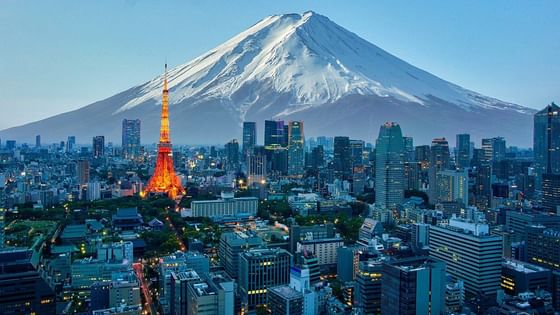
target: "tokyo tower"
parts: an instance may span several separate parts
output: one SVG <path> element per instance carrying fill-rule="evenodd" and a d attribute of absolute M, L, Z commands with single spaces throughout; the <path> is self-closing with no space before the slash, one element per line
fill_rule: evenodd
<path fill-rule="evenodd" d="M 172 156 L 172 145 L 170 141 L 169 115 L 168 102 L 167 63 L 166 65 L 163 84 L 162 107 L 161 119 L 160 136 L 156 165 L 154 173 L 148 182 L 146 189 L 141 195 L 144 196 L 150 193 L 167 194 L 169 198 L 174 199 L 180 195 L 184 195 L 185 191 L 178 176 L 175 174 Z"/>

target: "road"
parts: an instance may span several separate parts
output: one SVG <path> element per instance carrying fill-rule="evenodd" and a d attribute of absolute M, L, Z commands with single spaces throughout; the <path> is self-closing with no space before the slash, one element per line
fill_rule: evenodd
<path fill-rule="evenodd" d="M 133 268 L 135 271 L 140 283 L 142 294 L 143 292 L 145 304 L 143 306 L 144 311 L 148 312 L 153 315 L 157 315 L 156 309 L 153 304 L 152 297 L 149 290 L 148 284 L 144 276 L 143 269 L 143 264 L 141 263 L 133 263 Z"/>
<path fill-rule="evenodd" d="M 165 218 L 169 227 L 175 235 L 180 247 L 181 252 L 182 251 L 186 251 L 187 248 L 181 236 L 171 221 L 169 216 L 167 214 Z M 180 209 L 177 202 L 174 211 L 179 212 L 180 212 Z M 169 211 L 173 211 L 174 210 L 167 210 Z"/>

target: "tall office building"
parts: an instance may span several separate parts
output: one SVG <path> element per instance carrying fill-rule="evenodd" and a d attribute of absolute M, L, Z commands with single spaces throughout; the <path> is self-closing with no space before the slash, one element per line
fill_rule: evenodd
<path fill-rule="evenodd" d="M 364 141 L 360 140 L 350 140 L 350 146 L 353 172 L 356 172 L 355 168 L 357 168 L 361 166 L 363 166 L 364 162 L 363 158 L 364 150 L 364 145 L 365 147 Z"/>
<path fill-rule="evenodd" d="M 311 277 L 311 270 L 308 268 L 290 267 L 290 282 L 289 287 L 302 294 L 303 298 L 303 315 L 313 315 L 318 313 L 316 299 L 317 299 L 317 295 L 312 286 Z"/>
<path fill-rule="evenodd" d="M 468 191 L 468 170 L 443 170 L 436 174 L 437 189 L 436 198 L 437 202 L 458 202 L 462 207 L 466 207 L 468 204 L 469 189 Z"/>
<path fill-rule="evenodd" d="M 352 174 L 352 161 L 351 152 L 350 141 L 349 137 L 338 136 L 334 138 L 334 155 L 333 160 L 334 174 L 335 178 L 340 179 L 349 179 Z"/>
<path fill-rule="evenodd" d="M 93 137 L 93 150 L 92 150 L 94 159 L 95 158 L 99 158 L 102 157 L 105 153 L 105 149 L 104 136 L 97 136 Z"/>
<path fill-rule="evenodd" d="M 35 142 L 35 146 L 36 148 L 40 148 L 41 146 L 41 137 L 40 135 L 36 135 Z"/>
<path fill-rule="evenodd" d="M 311 159 L 310 163 L 312 169 L 317 170 L 323 167 L 325 163 L 325 157 L 324 148 L 322 145 L 318 145 L 318 146 L 313 148 L 311 154 Z"/>
<path fill-rule="evenodd" d="M 284 146 L 284 121 L 266 120 L 265 124 L 264 143 L 265 147 L 273 146 L 275 145 Z"/>
<path fill-rule="evenodd" d="M 535 164 L 536 180 L 536 187 L 539 191 L 542 186 L 542 174 L 560 174 L 560 107 L 553 102 L 542 110 L 538 112 L 534 115 L 534 139 L 533 146 Z"/>
<path fill-rule="evenodd" d="M 526 243 L 528 260 L 532 263 L 558 271 L 560 270 L 560 228 L 548 228 L 542 225 L 534 225 L 527 228 L 527 238 Z"/>
<path fill-rule="evenodd" d="M 131 120 L 123 119 L 122 124 L 122 153 L 124 158 L 128 159 L 132 159 L 136 158 L 140 155 L 141 137 L 141 123 L 140 119 Z"/>
<path fill-rule="evenodd" d="M 411 162 L 415 161 L 415 150 L 412 137 L 406 136 L 407 137 L 403 137 L 404 147 L 404 160 L 407 162 Z"/>
<path fill-rule="evenodd" d="M 76 161 L 76 172 L 77 184 L 82 185 L 84 185 L 88 183 L 90 178 L 90 165 L 89 160 L 83 159 Z"/>
<path fill-rule="evenodd" d="M 554 214 L 550 214 L 539 211 L 517 211 L 509 209 L 506 210 L 505 221 L 506 230 L 510 231 L 513 241 L 527 241 L 527 234 L 530 227 L 534 225 L 541 225 L 550 228 L 560 229 L 560 217 Z"/>
<path fill-rule="evenodd" d="M 187 311 L 184 315 L 196 315 L 200 314 L 211 315 L 234 315 L 234 282 L 225 272 L 215 272 L 204 275 L 200 280 L 192 281 L 187 283 L 186 305 Z"/>
<path fill-rule="evenodd" d="M 360 262 L 359 270 L 356 279 L 354 299 L 354 305 L 358 308 L 362 310 L 364 314 L 381 314 L 381 308 L 382 281 L 383 277 L 383 263 L 379 261 L 371 260 Z"/>
<path fill-rule="evenodd" d="M 445 277 L 445 263 L 439 260 L 428 257 L 413 257 L 386 263 L 383 267 L 382 295 L 381 314 L 392 315 L 407 315 L 422 314 L 426 315 L 437 314 L 443 314 L 445 310 L 445 288 L 446 284 Z"/>
<path fill-rule="evenodd" d="M 226 169 L 230 171 L 237 171 L 239 168 L 239 160 L 240 162 L 239 155 L 240 155 L 239 150 L 239 144 L 237 140 L 233 139 L 225 145 L 226 157 Z"/>
<path fill-rule="evenodd" d="M 334 224 L 330 223 L 325 224 L 308 226 L 301 226 L 297 224 L 291 224 L 289 232 L 290 239 L 289 237 L 290 244 L 289 249 L 291 253 L 295 254 L 297 251 L 297 243 L 303 240 L 308 238 L 318 240 L 316 239 L 320 239 L 335 238 L 335 229 Z"/>
<path fill-rule="evenodd" d="M 304 305 L 304 297 L 302 293 L 287 285 L 270 288 L 267 291 L 267 305 L 271 315 L 303 315 Z"/>
<path fill-rule="evenodd" d="M 560 174 L 544 173 L 546 174 L 542 174 L 542 206 L 547 210 L 552 213 L 560 213 Z"/>
<path fill-rule="evenodd" d="M 501 287 L 507 295 L 516 296 L 521 293 L 530 292 L 534 292 L 540 289 L 542 289 L 552 293 L 552 274 L 551 270 L 525 262 L 508 259 L 504 259 L 502 266 Z"/>
<path fill-rule="evenodd" d="M 361 252 L 367 249 L 365 246 L 355 245 L 351 246 L 343 246 L 337 248 L 337 277 L 341 283 L 349 282 L 354 281 L 359 270 L 360 256 Z"/>
<path fill-rule="evenodd" d="M 247 176 L 248 186 L 252 186 L 254 184 L 263 184 L 266 182 L 267 174 L 267 158 L 265 150 L 263 146 L 256 146 L 251 150 L 247 152 L 246 158 Z"/>
<path fill-rule="evenodd" d="M 430 202 L 434 202 L 437 198 L 437 189 L 438 185 L 437 180 L 437 173 L 444 170 L 449 169 L 450 165 L 450 155 L 448 141 L 444 138 L 435 138 L 432 142 L 430 149 L 429 177 L 429 194 Z"/>
<path fill-rule="evenodd" d="M 421 162 L 405 162 L 404 164 L 405 190 L 420 190 L 422 182 L 422 173 Z"/>
<path fill-rule="evenodd" d="M 420 145 L 415 147 L 415 159 L 416 161 L 421 163 L 423 168 L 428 168 L 429 166 L 431 156 L 430 147 L 429 145 Z"/>
<path fill-rule="evenodd" d="M 256 122 L 243 122 L 243 126 L 242 151 L 244 156 L 252 152 L 256 145 L 257 141 L 256 142 L 257 137 L 256 128 Z"/>
<path fill-rule="evenodd" d="M 288 125 L 288 175 L 293 176 L 303 176 L 304 172 L 305 161 L 304 146 L 304 126 L 303 121 L 290 121 Z"/>
<path fill-rule="evenodd" d="M 55 294 L 37 270 L 36 265 L 38 258 L 38 253 L 31 250 L 23 249 L 17 249 L 6 251 L 0 251 L 0 313 L 5 315 L 20 314 L 55 314 L 56 307 Z"/>
<path fill-rule="evenodd" d="M 503 160 L 505 158 L 506 148 L 506 143 L 504 137 L 496 137 L 492 138 L 482 139 L 482 143 L 481 147 L 484 153 L 485 160 L 491 162 Z"/>
<path fill-rule="evenodd" d="M 68 136 L 67 139 L 66 146 L 66 150 L 67 152 L 71 152 L 75 149 L 76 141 L 76 137 L 74 136 Z"/>
<path fill-rule="evenodd" d="M 376 161 L 375 190 L 376 204 L 385 207 L 394 207 L 402 203 L 404 196 L 404 190 L 405 186 L 404 179 L 404 144 L 401 130 L 399 125 L 393 122 L 388 122 L 380 127 L 379 136 L 376 143 Z"/>
<path fill-rule="evenodd" d="M 456 280 L 464 280 L 465 290 L 472 297 L 483 296 L 495 296 L 496 292 L 499 287 L 501 273 L 502 253 L 502 236 L 489 234 L 489 225 L 457 218 L 450 218 L 449 223 L 430 227 L 429 236 L 429 244 L 430 256 L 444 261 L 447 265 L 447 272 Z"/>
<path fill-rule="evenodd" d="M 504 138 L 502 137 L 496 137 L 492 139 L 492 157 L 493 161 L 500 161 L 505 159 L 506 155 L 506 142 Z"/>
<path fill-rule="evenodd" d="M 185 268 L 185 264 L 180 260 L 177 264 L 177 270 L 185 270 L 183 271 L 171 271 L 168 276 L 169 282 L 165 295 L 161 294 L 160 296 L 160 302 L 164 311 L 164 314 L 179 315 L 187 315 L 189 311 L 189 299 L 188 293 L 189 289 L 189 283 L 202 281 L 200 275 L 194 270 Z"/>
<path fill-rule="evenodd" d="M 455 159 L 457 169 L 462 169 L 470 167 L 471 152 L 470 134 L 457 134 L 456 139 L 456 157 Z"/>
<path fill-rule="evenodd" d="M 238 278 L 239 258 L 239 254 L 245 250 L 260 247 L 264 245 L 263 239 L 255 235 L 238 232 L 225 232 L 227 233 L 222 233 L 218 250 L 218 255 L 221 265 L 230 277 L 236 279 Z"/>
<path fill-rule="evenodd" d="M 290 280 L 290 268 L 292 264 L 292 255 L 285 250 L 278 248 L 272 249 L 250 249 L 239 254 L 239 277 L 238 281 L 242 302 L 246 306 L 249 311 L 255 310 L 257 306 L 266 304 L 267 300 L 267 290 L 273 287 L 289 284 Z"/>

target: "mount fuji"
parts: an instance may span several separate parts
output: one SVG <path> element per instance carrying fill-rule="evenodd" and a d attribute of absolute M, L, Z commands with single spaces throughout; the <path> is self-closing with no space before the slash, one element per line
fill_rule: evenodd
<path fill-rule="evenodd" d="M 344 135 L 374 143 L 381 123 L 394 120 L 400 124 L 404 134 L 413 136 L 416 143 L 429 143 L 432 138 L 446 136 L 453 142 L 456 133 L 469 132 L 475 141 L 484 137 L 505 136 L 510 144 L 529 146 L 532 140 L 532 115 L 534 110 L 479 94 L 439 78 L 396 57 L 338 25 L 326 17 L 313 12 L 269 16 L 224 43 L 193 60 L 168 71 L 171 137 L 174 144 L 215 144 L 241 137 L 242 121 L 257 121 L 260 143 L 262 139 L 264 119 L 304 120 L 306 137 Z M 76 110 L 24 125 L 0 131 L 0 138 L 30 142 L 39 133 L 45 142 L 61 141 L 70 135 L 75 135 L 80 143 L 88 143 L 93 135 L 103 135 L 110 141 L 120 143 L 122 119 L 142 119 L 142 143 L 154 143 L 158 140 L 162 85 L 162 75 L 150 81 Z"/>

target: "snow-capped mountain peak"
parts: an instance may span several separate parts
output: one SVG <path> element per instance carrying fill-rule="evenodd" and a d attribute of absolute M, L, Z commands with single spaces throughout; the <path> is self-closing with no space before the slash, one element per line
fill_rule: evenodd
<path fill-rule="evenodd" d="M 248 109 L 257 103 L 263 91 L 246 88 L 259 81 L 261 87 L 275 91 L 280 95 L 286 93 L 290 94 L 288 107 L 276 115 L 281 116 L 323 104 L 335 102 L 344 96 L 354 94 L 390 97 L 428 107 L 425 101 L 429 95 L 451 102 L 471 111 L 472 107 L 505 106 L 522 110 L 524 108 L 490 99 L 440 79 L 401 60 L 336 24 L 322 15 L 309 11 L 302 14 L 291 14 L 268 16 L 245 31 L 190 62 L 176 67 L 169 72 L 170 100 L 171 105 L 187 101 L 195 105 L 200 99 L 211 98 L 237 99 L 231 109 L 243 117 Z M 118 109 L 117 113 L 132 108 L 150 99 L 159 100 L 161 92 L 161 76 L 141 86 L 141 93 Z"/>
<path fill-rule="evenodd" d="M 441 136 L 454 137 L 455 133 L 470 132 L 474 139 L 501 135 L 514 137 L 520 145 L 531 143 L 530 126 L 533 110 L 476 93 L 439 78 L 404 61 L 338 25 L 325 16 L 310 11 L 302 14 L 273 15 L 265 18 L 223 43 L 191 61 L 173 68 L 168 72 L 171 127 L 174 141 L 178 143 L 223 143 L 234 137 L 239 138 L 242 122 L 248 120 L 260 123 L 266 119 L 305 120 L 306 136 L 329 135 L 345 135 L 370 141 L 384 121 L 398 121 L 406 134 L 414 135 L 416 143 L 428 143 L 432 138 Z M 75 111 L 63 114 L 34 123 L 0 132 L 0 136 L 18 139 L 42 133 L 46 139 L 64 139 L 69 135 L 104 135 L 114 141 L 120 138 L 119 122 L 124 118 L 142 118 L 143 141 L 157 141 L 163 77 L 159 76 L 150 81 Z"/>

